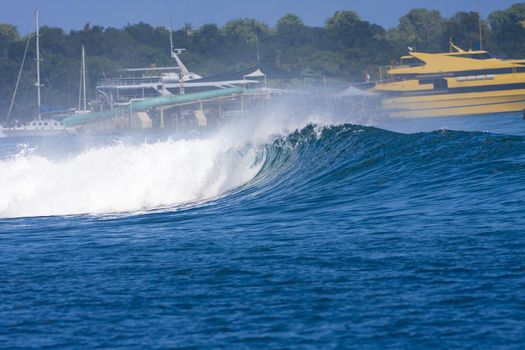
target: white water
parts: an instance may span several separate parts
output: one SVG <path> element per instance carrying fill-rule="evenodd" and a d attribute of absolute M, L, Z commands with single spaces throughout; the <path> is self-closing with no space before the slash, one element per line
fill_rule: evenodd
<path fill-rule="evenodd" d="M 312 123 L 323 125 L 330 124 L 330 119 L 313 115 L 293 118 L 279 112 L 266 114 L 264 118 L 254 117 L 226 125 L 215 134 L 204 139 L 171 140 L 154 143 L 129 144 L 121 143 L 90 149 L 64 159 L 58 160 L 43 156 L 36 152 L 23 151 L 7 159 L 0 160 L 0 218 L 15 217 L 130 212 L 202 201 L 219 196 L 248 182 L 256 175 L 262 164 L 255 161 L 261 145 L 270 141 L 276 135 L 284 135 Z"/>
<path fill-rule="evenodd" d="M 91 213 L 92 214 L 131 211 L 168 206 L 208 199 L 240 186 L 254 177 L 258 170 L 255 160 L 255 150 L 243 151 L 232 147 L 231 143 L 223 137 L 203 140 L 183 140 L 133 145 L 119 144 L 89 150 L 65 160 L 55 161 L 36 155 L 20 154 L 9 160 L 0 161 L 0 217 L 13 217 Z"/>

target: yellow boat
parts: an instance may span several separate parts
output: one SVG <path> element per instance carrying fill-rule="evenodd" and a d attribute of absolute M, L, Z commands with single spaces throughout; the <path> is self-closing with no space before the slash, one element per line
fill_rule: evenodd
<path fill-rule="evenodd" d="M 408 56 L 402 56 L 400 65 L 392 67 L 388 70 L 389 80 L 378 82 L 371 90 L 383 95 L 382 106 L 390 115 L 398 117 L 416 118 L 446 116 L 455 116 L 513 112 L 523 112 L 525 108 L 525 60 L 505 60 L 492 57 L 488 52 L 483 50 L 471 51 L 465 51 L 451 43 L 451 52 L 445 53 L 432 53 L 410 52 Z"/>

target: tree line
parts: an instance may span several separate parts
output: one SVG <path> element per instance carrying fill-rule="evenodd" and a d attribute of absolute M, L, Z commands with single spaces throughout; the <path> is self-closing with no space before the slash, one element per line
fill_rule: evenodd
<path fill-rule="evenodd" d="M 306 25 L 297 14 L 285 14 L 273 27 L 251 18 L 235 19 L 221 26 L 211 23 L 195 28 L 189 23 L 173 32 L 173 40 L 176 46 L 188 49 L 181 57 L 191 70 L 204 76 L 260 63 L 288 71 L 320 77 L 335 78 L 348 81 L 361 81 L 367 71 L 374 78 L 380 65 L 386 65 L 406 53 L 409 46 L 419 51 L 438 52 L 448 51 L 450 39 L 465 49 L 479 48 L 479 17 L 477 12 L 459 12 L 447 19 L 436 10 L 414 9 L 400 18 L 397 27 L 387 29 L 364 20 L 355 11 L 338 11 L 320 27 Z M 164 66 L 173 64 L 169 52 L 170 29 L 154 26 L 142 23 L 130 24 L 120 29 L 87 24 L 80 30 L 65 31 L 54 27 L 41 27 L 42 78 L 44 86 L 43 103 L 50 108 L 70 108 L 78 103 L 81 45 L 86 46 L 88 73 L 88 93 L 93 97 L 97 80 L 114 74 L 122 68 Z M 484 48 L 496 56 L 525 58 L 525 3 L 517 3 L 507 9 L 494 12 L 480 22 Z M 4 118 L 7 113 L 28 37 L 20 35 L 16 27 L 9 24 L 0 24 L 0 119 Z M 35 114 L 34 102 L 35 97 L 34 79 L 36 72 L 34 43 L 29 46 L 25 69 L 22 73 L 14 116 L 27 119 Z"/>

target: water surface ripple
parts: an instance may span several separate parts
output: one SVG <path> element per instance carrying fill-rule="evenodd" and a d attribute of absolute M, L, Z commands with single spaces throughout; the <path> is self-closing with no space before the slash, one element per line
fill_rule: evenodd
<path fill-rule="evenodd" d="M 525 339 L 525 136 L 456 131 L 440 131 L 406 134 L 349 124 L 321 129 L 310 126 L 257 148 L 260 171 L 250 181 L 222 196 L 193 205 L 114 215 L 45 216 L 29 218 L 7 218 L 0 220 L 0 348 L 48 348 L 162 348 L 185 347 L 226 348 L 524 348 Z"/>

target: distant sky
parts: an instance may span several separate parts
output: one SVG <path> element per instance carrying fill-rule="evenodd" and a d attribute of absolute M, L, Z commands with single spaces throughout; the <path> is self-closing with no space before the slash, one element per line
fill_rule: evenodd
<path fill-rule="evenodd" d="M 0 22 L 15 24 L 21 33 L 28 33 L 32 28 L 32 13 L 35 8 L 40 8 L 42 25 L 56 26 L 68 30 L 81 28 L 88 22 L 93 25 L 110 26 L 120 28 L 129 23 L 145 22 L 157 26 L 170 26 L 171 17 L 175 28 L 180 28 L 186 21 L 197 27 L 206 23 L 215 23 L 222 25 L 231 19 L 243 17 L 255 18 L 273 26 L 281 16 L 289 12 L 297 14 L 309 25 L 321 26 L 335 11 L 348 9 L 356 11 L 364 19 L 388 28 L 397 25 L 398 18 L 407 13 L 410 9 L 419 7 L 439 10 L 445 16 L 451 15 L 459 11 L 477 11 L 479 2 L 483 17 L 498 9 L 504 9 L 520 1 L 514 0 L 0 0 Z"/>

